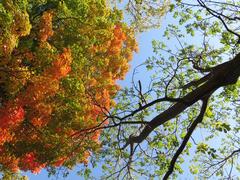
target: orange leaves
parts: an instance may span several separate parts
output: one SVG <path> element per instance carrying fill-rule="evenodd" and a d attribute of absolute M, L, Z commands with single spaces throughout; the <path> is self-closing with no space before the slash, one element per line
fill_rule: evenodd
<path fill-rule="evenodd" d="M 102 126 L 106 125 L 108 122 L 104 120 L 105 114 L 109 111 L 111 106 L 115 102 L 111 99 L 116 93 L 119 89 L 115 82 L 119 79 L 123 79 L 129 68 L 128 62 L 132 59 L 133 51 L 137 51 L 137 44 L 132 30 L 123 25 L 119 23 L 113 27 L 109 27 L 108 34 L 111 36 L 107 38 L 104 35 L 103 39 L 104 43 L 100 44 L 95 44 L 91 47 L 89 51 L 95 58 L 91 67 L 94 70 L 91 75 L 93 77 L 87 80 L 87 89 L 89 92 L 90 105 L 88 107 L 84 116 L 88 123 L 90 127 L 94 127 L 99 125 L 99 122 L 104 121 L 101 125 Z M 91 134 L 91 139 L 97 143 L 100 135 L 101 129 Z M 97 74 L 95 77 L 95 72 Z"/>
<path fill-rule="evenodd" d="M 34 152 L 30 152 L 20 157 L 16 157 L 4 150 L 2 146 L 1 147 L 0 145 L 1 149 L 0 163 L 10 170 L 11 171 L 15 173 L 19 171 L 19 169 L 26 171 L 29 170 L 33 173 L 37 174 L 38 173 L 42 170 L 41 169 L 45 167 L 45 163 L 41 163 L 36 157 L 35 153 Z"/>
<path fill-rule="evenodd" d="M 26 59 L 31 61 L 32 60 L 34 59 L 34 56 L 32 52 L 28 51 L 24 54 L 24 55 Z"/>
<path fill-rule="evenodd" d="M 19 164 L 19 159 L 6 153 L 7 152 L 1 152 L 0 161 L 0 163 L 4 165 L 7 168 L 14 173 L 17 173 L 19 171 L 18 162 Z"/>
<path fill-rule="evenodd" d="M 50 104 L 42 103 L 46 98 L 55 95 L 59 88 L 59 80 L 67 75 L 70 71 L 71 57 L 71 53 L 69 49 L 64 49 L 63 53 L 58 54 L 53 62 L 52 66 L 45 70 L 43 74 L 32 78 L 25 91 L 19 94 L 15 101 L 9 101 L 4 107 L 0 109 L 0 128 L 1 132 L 0 139 L 0 145 L 2 145 L 6 142 L 12 141 L 13 137 L 13 128 L 18 126 L 22 122 L 25 117 L 25 110 L 21 107 L 28 107 L 29 112 L 27 117 L 33 125 L 38 128 L 43 128 L 41 127 L 46 126 L 49 121 L 52 112 L 52 108 Z M 37 162 L 34 153 L 28 153 L 21 159 L 20 168 L 25 171 L 30 169 L 33 173 L 37 173 L 45 166 L 42 164 Z M 3 159 L 3 162 L 0 162 L 10 169 L 15 172 L 18 168 L 18 160 L 13 157 L 9 156 L 8 159 Z M 13 163 L 9 163 L 8 160 L 15 162 Z M 26 131 L 22 132 L 26 134 Z"/>
<path fill-rule="evenodd" d="M 52 76 L 53 79 L 57 79 L 58 80 L 66 76 L 71 70 L 71 65 L 70 67 L 72 60 L 71 53 L 70 49 L 66 48 L 64 48 L 62 53 L 57 56 L 56 60 L 53 61 L 52 66 L 51 68 L 47 69 L 44 75 L 49 76 L 47 75 Z"/>
<path fill-rule="evenodd" d="M 111 109 L 110 108 L 110 98 L 109 91 L 106 89 L 102 89 L 104 90 L 100 93 L 97 93 L 95 99 L 99 105 L 103 107 L 107 110 Z M 105 111 L 104 108 L 103 111 Z"/>
<path fill-rule="evenodd" d="M 1 131 L 0 138 L 0 145 L 2 145 L 6 142 L 10 142 L 12 140 L 13 136 L 12 130 L 16 127 L 24 120 L 25 112 L 23 108 L 15 103 L 9 102 L 6 106 L 1 108 L 0 111 L 0 133 Z"/>
<path fill-rule="evenodd" d="M 52 29 L 52 12 L 50 11 L 45 11 L 42 16 L 41 19 L 40 27 L 39 38 L 41 42 L 44 42 L 48 40 L 48 38 L 50 38 L 53 34 L 54 33 Z"/>
<path fill-rule="evenodd" d="M 123 32 L 121 27 L 120 25 L 116 25 L 113 32 L 114 36 L 113 40 L 111 42 L 110 46 L 108 50 L 108 53 L 111 55 L 119 55 L 122 49 L 123 42 L 126 40 L 126 36 L 124 32 Z"/>
<path fill-rule="evenodd" d="M 52 96 L 55 95 L 59 88 L 59 80 L 67 75 L 71 70 L 71 61 L 72 61 L 70 49 L 64 48 L 63 53 L 59 54 L 53 62 L 51 67 L 47 68 L 43 73 L 41 76 L 36 76 L 32 78 L 31 82 L 24 93 L 21 97 L 21 98 L 24 102 L 23 103 L 30 106 L 37 102 L 42 100 L 48 96 Z"/>
<path fill-rule="evenodd" d="M 0 138 L 0 145 L 2 145 L 6 142 L 8 142 L 12 140 L 12 135 L 10 131 L 8 129 L 4 128 L 0 128 L 0 133 L 1 131 Z"/>
<path fill-rule="evenodd" d="M 1 144 L 0 146 L 0 155 L 1 153 L 0 160 L 0 164 L 1 164 L 8 169 L 14 173 L 16 173 L 19 171 L 18 162 L 19 164 L 19 159 L 14 156 L 13 156 L 5 150 L 5 149 Z"/>
<path fill-rule="evenodd" d="M 89 80 L 89 87 L 90 91 L 97 91 L 91 95 L 93 105 L 92 112 L 91 116 L 95 118 L 102 115 L 107 112 L 105 111 L 110 109 L 110 105 L 114 102 L 110 99 L 116 93 L 119 88 L 116 84 L 116 80 L 123 79 L 129 68 L 128 61 L 132 59 L 133 51 L 137 50 L 137 44 L 133 34 L 132 30 L 128 28 L 121 24 L 114 25 L 116 26 L 108 28 L 109 33 L 107 33 L 112 35 L 110 39 L 102 44 L 98 45 L 94 45 L 90 48 L 90 52 L 96 56 L 100 55 L 98 60 L 96 57 L 96 65 L 93 65 L 95 71 L 100 73 L 102 75 L 94 77 Z M 99 61 L 105 66 L 97 66 L 97 64 L 100 64 Z"/>
<path fill-rule="evenodd" d="M 8 167 L 13 173 L 17 173 L 19 170 L 18 164 L 19 160 L 19 159 L 16 158 L 11 156 L 8 156 L 4 161 L 5 164 L 6 162 L 6 167 Z"/>
<path fill-rule="evenodd" d="M 52 111 L 52 106 L 49 104 L 41 103 L 36 104 L 34 107 L 31 108 L 33 108 L 31 112 L 29 112 L 29 118 L 31 121 L 31 122 L 34 126 L 39 128 L 47 125 L 48 121 L 49 122 Z"/>
<path fill-rule="evenodd" d="M 46 96 L 51 96 L 55 94 L 59 88 L 59 84 L 58 81 L 49 77 L 41 76 L 37 76 L 33 78 L 32 77 L 31 84 L 30 82 L 26 90 L 20 97 L 21 100 L 23 104 L 30 106 L 31 106 L 40 101 L 46 98 Z"/>
<path fill-rule="evenodd" d="M 34 78 L 33 78 L 32 82 L 27 88 L 24 94 L 21 99 L 24 105 L 26 105 L 32 108 L 31 117 L 31 122 L 38 127 L 41 127 L 46 125 L 49 120 L 52 110 L 51 106 L 40 102 L 50 96 L 54 96 L 57 92 L 59 88 L 59 80 L 66 76 L 71 70 L 71 67 L 70 67 L 72 59 L 71 57 L 71 53 L 70 49 L 64 48 L 63 52 L 61 54 L 57 55 L 56 59 L 54 60 L 51 67 L 50 67 L 44 71 L 42 76 L 38 76 Z"/>
<path fill-rule="evenodd" d="M 58 159 L 53 165 L 56 167 L 62 166 L 67 159 L 68 158 L 62 157 Z"/>

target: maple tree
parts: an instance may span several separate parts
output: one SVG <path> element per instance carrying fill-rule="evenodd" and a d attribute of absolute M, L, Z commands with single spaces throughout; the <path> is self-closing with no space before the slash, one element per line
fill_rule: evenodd
<path fill-rule="evenodd" d="M 122 12 L 107 5 L 105 0 L 80 0 L 62 1 L 48 0 L 44 1 L 36 0 L 23 0 L 19 1 L 9 0 L 2 0 L 0 4 L 0 132 L 0 170 L 7 175 L 20 171 L 30 171 L 37 174 L 42 168 L 53 169 L 61 166 L 71 168 L 78 163 L 87 163 L 91 153 L 98 150 L 101 145 L 99 141 L 101 129 L 91 132 L 91 128 L 103 122 L 101 126 L 108 123 L 104 118 L 106 113 L 114 103 L 113 98 L 119 88 L 116 84 L 117 79 L 123 79 L 129 67 L 128 63 L 132 58 L 132 53 L 137 50 L 137 46 L 132 29 L 122 22 Z"/>

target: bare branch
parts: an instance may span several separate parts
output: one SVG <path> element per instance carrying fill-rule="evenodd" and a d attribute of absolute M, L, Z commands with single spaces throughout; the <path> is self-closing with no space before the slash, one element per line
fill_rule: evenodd
<path fill-rule="evenodd" d="M 201 6 L 207 10 L 211 15 L 219 19 L 222 23 L 228 32 L 229 32 L 233 34 L 238 37 L 239 40 L 240 38 L 240 34 L 237 33 L 230 29 L 227 25 L 222 17 L 222 16 L 225 17 L 226 19 L 226 16 L 223 16 L 224 15 L 215 11 L 209 7 L 201 0 L 197 0 L 200 6 Z M 234 19 L 235 21 L 235 18 Z"/>

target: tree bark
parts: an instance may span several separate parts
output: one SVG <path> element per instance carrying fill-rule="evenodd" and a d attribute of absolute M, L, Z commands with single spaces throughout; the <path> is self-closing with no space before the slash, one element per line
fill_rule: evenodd
<path fill-rule="evenodd" d="M 206 96 L 212 93 L 221 87 L 236 83 L 240 74 L 240 53 L 239 53 L 231 60 L 214 67 L 213 67 L 211 72 L 205 76 L 203 78 L 207 77 L 205 83 L 198 87 L 194 90 L 183 97 L 182 100 L 176 103 L 171 107 L 158 115 L 155 117 L 149 122 L 138 136 L 130 136 L 124 148 L 130 144 L 137 143 L 141 143 L 154 129 L 175 117 L 189 107 Z"/>

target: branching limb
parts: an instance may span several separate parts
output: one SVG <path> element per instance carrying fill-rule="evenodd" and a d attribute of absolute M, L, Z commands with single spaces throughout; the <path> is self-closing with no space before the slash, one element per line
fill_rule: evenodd
<path fill-rule="evenodd" d="M 239 34 L 236 32 L 235 32 L 229 28 L 223 18 L 223 17 L 227 18 L 226 17 L 210 8 L 201 0 L 197 0 L 200 6 L 201 6 L 207 10 L 211 15 L 219 19 L 222 23 L 226 30 L 231 33 L 238 37 L 239 40 L 240 38 L 240 34 Z"/>
<path fill-rule="evenodd" d="M 123 147 L 123 149 L 127 147 L 129 145 L 135 143 L 141 143 L 154 129 L 175 117 L 182 112 L 187 108 L 198 101 L 202 99 L 207 95 L 214 92 L 214 91 L 223 86 L 225 86 L 236 83 L 240 74 L 240 52 L 239 54 L 235 56 L 232 60 L 222 64 L 217 67 L 221 67 L 213 73 L 209 80 L 202 85 L 186 95 L 182 98 L 182 99 L 184 103 L 180 102 L 175 103 L 174 105 L 169 108 L 152 119 L 145 127 L 138 136 L 131 136 Z"/>
<path fill-rule="evenodd" d="M 181 154 L 185 147 L 193 132 L 199 123 L 203 120 L 204 114 L 207 108 L 207 105 L 210 94 L 203 100 L 202 100 L 203 102 L 200 113 L 196 119 L 194 121 L 190 127 L 185 137 L 184 138 L 182 143 L 174 155 L 170 163 L 170 165 L 167 172 L 166 173 L 163 178 L 163 180 L 167 180 L 168 178 L 172 173 L 174 169 L 175 164 L 180 154 Z"/>

